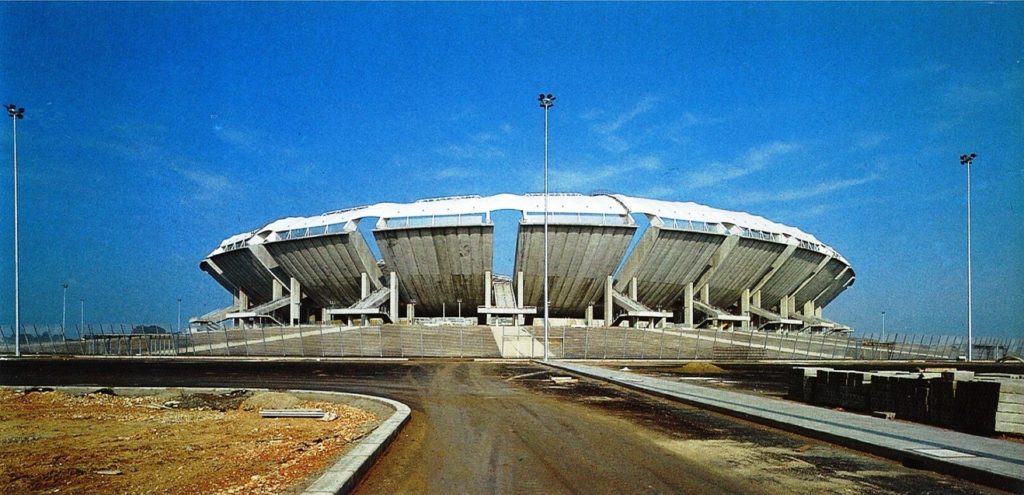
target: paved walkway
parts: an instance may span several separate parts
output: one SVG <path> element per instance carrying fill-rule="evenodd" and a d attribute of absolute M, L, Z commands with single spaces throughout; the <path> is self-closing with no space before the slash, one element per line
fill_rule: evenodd
<path fill-rule="evenodd" d="M 929 469 L 1015 492 L 1024 492 L 1024 444 L 983 437 L 919 424 L 887 420 L 803 404 L 786 400 L 750 395 L 564 361 L 550 361 L 549 365 L 579 374 L 608 381 L 693 405 L 853 448 L 896 460 L 911 466 Z"/>

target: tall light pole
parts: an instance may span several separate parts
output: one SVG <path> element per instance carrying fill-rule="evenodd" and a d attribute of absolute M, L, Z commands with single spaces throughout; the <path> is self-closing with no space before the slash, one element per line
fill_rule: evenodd
<path fill-rule="evenodd" d="M 972 298 L 972 278 L 971 245 L 971 205 L 970 182 L 970 168 L 974 158 L 976 158 L 976 153 L 965 154 L 960 156 L 960 164 L 966 166 L 967 216 L 967 304 L 968 342 L 967 357 L 968 361 L 973 361 L 973 351 Z"/>
<path fill-rule="evenodd" d="M 881 315 L 881 336 L 882 336 L 881 340 L 884 341 L 885 339 L 885 318 L 886 312 L 882 310 Z"/>
<path fill-rule="evenodd" d="M 463 299 L 459 298 L 457 299 L 458 307 L 458 316 L 461 320 L 461 305 L 463 301 Z"/>
<path fill-rule="evenodd" d="M 15 283 L 14 302 L 15 324 L 15 355 L 20 357 L 20 275 L 19 242 L 18 203 L 17 130 L 16 122 L 24 117 L 24 108 L 20 108 L 13 104 L 8 104 L 6 107 L 8 114 L 12 119 L 13 131 L 13 191 L 14 206 L 13 210 L 14 218 L 14 251 Z"/>
<path fill-rule="evenodd" d="M 84 299 L 80 299 L 80 328 L 79 332 L 82 333 L 85 331 L 84 320 Z"/>
<path fill-rule="evenodd" d="M 538 97 L 541 106 L 544 110 L 544 222 L 544 282 L 543 286 L 544 308 L 544 339 L 543 360 L 548 362 L 549 317 L 549 303 L 548 232 L 548 120 L 548 113 L 555 99 L 554 95 L 541 93 Z"/>
<path fill-rule="evenodd" d="M 61 327 L 62 331 L 62 335 L 66 336 L 66 313 L 67 291 L 69 287 L 69 283 L 66 282 L 62 284 L 63 291 L 62 314 L 62 325 Z"/>
<path fill-rule="evenodd" d="M 177 332 L 175 333 L 180 333 L 181 313 L 181 305 L 182 299 L 178 297 L 177 302 Z"/>

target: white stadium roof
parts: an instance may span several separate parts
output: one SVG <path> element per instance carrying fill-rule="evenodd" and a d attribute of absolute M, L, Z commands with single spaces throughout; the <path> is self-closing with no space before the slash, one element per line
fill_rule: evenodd
<path fill-rule="evenodd" d="M 253 231 L 234 235 L 224 240 L 211 256 L 240 245 L 257 244 L 276 239 L 274 233 L 311 227 L 339 225 L 342 231 L 354 231 L 358 221 L 365 218 L 393 219 L 399 218 L 446 217 L 465 215 L 488 215 L 493 211 L 514 210 L 521 211 L 526 219 L 544 211 L 544 194 L 498 194 L 491 196 L 462 196 L 424 199 L 409 203 L 380 203 L 328 212 L 316 216 L 282 218 Z M 627 223 L 632 223 L 631 214 L 645 214 L 655 222 L 662 222 L 666 219 L 719 224 L 730 229 L 746 229 L 783 236 L 782 242 L 803 242 L 818 250 L 845 261 L 836 251 L 813 236 L 796 228 L 774 222 L 753 214 L 719 209 L 691 202 L 677 202 L 635 197 L 617 194 L 584 195 L 572 193 L 550 193 L 548 197 L 547 211 L 552 214 L 611 215 L 624 217 Z"/>

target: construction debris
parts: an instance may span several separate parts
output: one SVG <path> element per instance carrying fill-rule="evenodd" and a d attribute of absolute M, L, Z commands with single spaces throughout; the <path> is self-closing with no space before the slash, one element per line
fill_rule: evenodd
<path fill-rule="evenodd" d="M 325 411 L 318 409 L 267 409 L 259 411 L 262 418 L 301 418 L 324 419 L 327 413 Z"/>
<path fill-rule="evenodd" d="M 560 385 L 565 384 L 573 384 L 578 382 L 578 379 L 566 376 L 553 376 L 549 379 L 556 384 Z"/>

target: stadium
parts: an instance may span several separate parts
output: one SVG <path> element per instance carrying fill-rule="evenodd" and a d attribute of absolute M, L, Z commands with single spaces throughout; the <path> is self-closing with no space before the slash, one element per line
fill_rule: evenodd
<path fill-rule="evenodd" d="M 747 213 L 723 210 L 688 202 L 673 202 L 614 194 L 552 193 L 545 199 L 544 194 L 469 196 L 424 199 L 409 203 L 379 203 L 323 213 L 319 216 L 282 218 L 255 230 L 228 237 L 201 262 L 199 267 L 233 295 L 233 304 L 191 320 L 195 327 L 216 326 L 229 322 L 236 326 L 329 324 L 333 325 L 388 324 L 530 326 L 543 324 L 545 210 L 549 234 L 549 298 L 551 327 L 701 328 L 846 333 L 851 329 L 824 317 L 821 310 L 855 282 L 855 272 L 844 257 L 809 233 Z M 496 212 L 518 213 L 514 249 L 512 273 L 495 273 Z M 373 221 L 373 229 L 359 229 L 359 223 Z"/>

